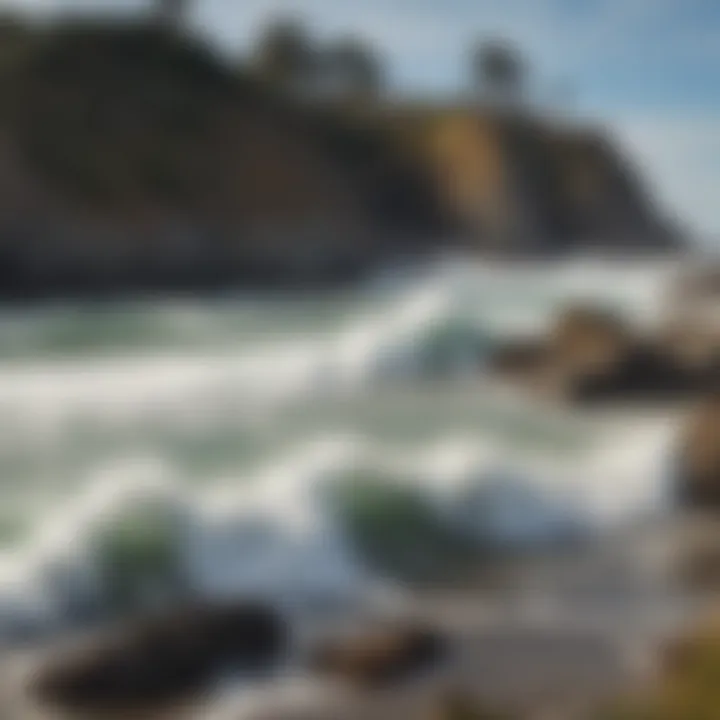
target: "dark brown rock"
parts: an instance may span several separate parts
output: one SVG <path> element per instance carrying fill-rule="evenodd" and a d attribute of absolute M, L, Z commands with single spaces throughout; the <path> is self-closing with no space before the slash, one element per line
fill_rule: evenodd
<path fill-rule="evenodd" d="M 703 509 L 720 509 L 720 392 L 716 392 L 693 413 L 682 437 L 679 462 L 679 493 L 681 501 L 687 506 Z"/>
<path fill-rule="evenodd" d="M 578 373 L 567 378 L 566 391 L 568 396 L 576 401 L 621 400 L 631 400 L 647 402 L 675 400 L 693 397 L 709 388 L 711 381 L 710 370 L 703 368 L 694 368 L 665 353 L 658 347 L 647 344 L 639 344 L 629 348 L 610 366 L 601 371 Z"/>
<path fill-rule="evenodd" d="M 687 369 L 700 374 L 705 374 L 709 381 L 720 376 L 720 327 L 714 327 L 712 322 L 700 320 L 691 317 L 679 320 L 665 329 L 661 335 L 658 342 L 663 352 Z"/>
<path fill-rule="evenodd" d="M 527 380 L 538 385 L 564 383 L 567 379 L 606 373 L 617 365 L 625 354 L 630 343 L 630 333 L 621 320 L 608 311 L 590 306 L 569 306 L 559 314 L 547 337 L 540 339 L 525 339 L 515 340 L 501 346 L 493 353 L 489 363 L 491 370 L 499 375 L 518 380 Z"/>
<path fill-rule="evenodd" d="M 547 349 L 545 344 L 538 340 L 515 340 L 502 345 L 491 355 L 489 363 L 491 371 L 501 376 L 513 378 L 532 375 L 547 361 Z"/>
<path fill-rule="evenodd" d="M 695 268 L 684 273 L 677 283 L 675 290 L 675 297 L 679 302 L 700 300 L 713 298 L 720 299 L 720 264 L 709 262 L 706 266 Z"/>
<path fill-rule="evenodd" d="M 499 376 L 512 381 L 524 383 L 537 390 L 558 393 L 578 399 L 580 395 L 579 388 L 592 381 L 614 375 L 627 357 L 632 345 L 631 333 L 622 321 L 611 312 L 590 306 L 577 305 L 569 307 L 562 311 L 553 325 L 547 337 L 539 340 L 533 339 L 516 340 L 501 346 L 492 356 L 489 363 L 492 371 Z"/>
<path fill-rule="evenodd" d="M 666 332 L 652 338 L 642 337 L 611 312 L 589 306 L 573 306 L 561 313 L 544 343 L 530 341 L 514 343 L 500 349 L 491 362 L 491 366 L 498 375 L 525 382 L 542 390 L 548 390 L 574 402 L 624 401 L 661 402 L 699 397 L 720 387 L 720 336 L 703 327 L 695 328 L 686 324 L 682 331 Z"/>
<path fill-rule="evenodd" d="M 31 696 L 45 705 L 74 710 L 136 708 L 172 703 L 205 691 L 219 673 L 230 669 L 265 670 L 281 659 L 287 640 L 285 626 L 275 612 L 260 604 L 238 603 L 223 605 L 190 607 L 128 623 L 100 637 L 91 638 L 78 648 L 60 651 L 39 668 L 29 688 Z"/>
<path fill-rule="evenodd" d="M 585 375 L 610 371 L 624 358 L 632 341 L 630 331 L 620 318 L 610 311 L 595 307 L 578 305 L 568 308 L 561 313 L 551 331 L 548 343 L 549 362 L 566 372 Z"/>
<path fill-rule="evenodd" d="M 440 634 L 433 629 L 419 625 L 374 629 L 356 638 L 328 643 L 318 649 L 311 661 L 312 668 L 322 674 L 334 676 L 364 687 L 379 687 L 408 679 L 417 673 L 430 668 L 440 661 L 446 650 L 444 641 Z"/>

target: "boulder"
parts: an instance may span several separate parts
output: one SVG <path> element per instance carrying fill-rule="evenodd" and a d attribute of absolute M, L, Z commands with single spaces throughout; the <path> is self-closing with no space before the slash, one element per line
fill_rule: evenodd
<path fill-rule="evenodd" d="M 221 605 L 198 605 L 124 623 L 111 631 L 88 639 L 79 647 L 62 649 L 44 662 L 33 675 L 29 690 L 31 697 L 42 705 L 78 712 L 111 709 L 115 711 L 160 706 L 197 695 L 208 689 L 219 674 L 231 670 L 267 670 L 281 659 L 287 642 L 287 633 L 284 623 L 274 611 L 263 605 L 251 603 Z"/>
<path fill-rule="evenodd" d="M 690 317 L 677 320 L 664 329 L 659 338 L 659 344 L 663 352 L 673 359 L 686 369 L 705 376 L 707 383 L 716 382 L 720 375 L 720 328 L 709 319 Z"/>
<path fill-rule="evenodd" d="M 605 309 L 591 306 L 575 305 L 562 311 L 550 333 L 548 344 L 549 361 L 556 367 L 564 372 L 583 375 L 606 372 L 614 368 L 624 357 L 632 342 L 630 330 L 618 316 Z"/>
<path fill-rule="evenodd" d="M 629 332 L 620 319 L 610 312 L 596 307 L 576 305 L 566 308 L 558 316 L 546 337 L 538 339 L 529 338 L 513 340 L 498 347 L 491 356 L 489 363 L 491 370 L 499 375 L 517 379 L 523 379 L 545 386 L 549 380 L 556 380 L 571 376 L 604 372 L 613 367 L 624 352 L 629 342 Z"/>
<path fill-rule="evenodd" d="M 522 339 L 507 342 L 494 350 L 489 359 L 490 370 L 500 376 L 511 378 L 529 377 L 545 364 L 547 357 L 547 346 L 540 340 Z"/>
<path fill-rule="evenodd" d="M 445 642 L 438 632 L 422 625 L 407 625 L 398 627 L 381 627 L 352 638 L 328 642 L 318 648 L 311 661 L 312 668 L 321 674 L 336 677 L 356 685 L 368 688 L 380 687 L 403 681 L 439 663 L 446 651 Z"/>
<path fill-rule="evenodd" d="M 574 402 L 625 401 L 643 402 L 684 400 L 699 397 L 720 388 L 720 333 L 715 326 L 701 319 L 693 324 L 687 321 L 667 327 L 662 332 L 651 337 L 641 336 L 610 311 L 590 306 L 569 306 L 558 317 L 545 340 L 526 340 L 514 341 L 498 348 L 490 360 L 490 368 L 498 376 Z"/>
<path fill-rule="evenodd" d="M 720 392 L 716 392 L 693 412 L 684 431 L 681 441 L 679 463 L 679 494 L 681 502 L 686 506 L 699 509 L 720 509 Z"/>
<path fill-rule="evenodd" d="M 578 399 L 580 387 L 597 379 L 614 374 L 627 355 L 631 346 L 631 334 L 620 319 L 610 312 L 599 308 L 578 305 L 569 307 L 560 313 L 547 336 L 541 339 L 514 340 L 499 347 L 490 358 L 490 369 L 499 377 L 526 384 L 533 389 Z"/>
<path fill-rule="evenodd" d="M 720 264 L 711 261 L 702 266 L 691 269 L 683 273 L 679 278 L 674 289 L 674 299 L 679 302 L 713 298 L 720 299 Z"/>
<path fill-rule="evenodd" d="M 667 354 L 655 345 L 639 343 L 627 348 L 614 364 L 601 371 L 571 374 L 566 377 L 565 390 L 567 396 L 576 401 L 629 400 L 646 402 L 676 400 L 695 396 L 707 389 L 711 383 L 710 370 L 690 366 Z"/>
<path fill-rule="evenodd" d="M 551 333 L 548 343 L 548 367 L 544 371 L 554 379 L 554 385 L 566 398 L 580 402 L 607 400 L 626 400 L 648 402 L 691 398 L 713 389 L 717 382 L 719 369 L 714 336 L 695 332 L 691 342 L 687 335 L 646 338 L 631 330 L 622 320 L 611 313 L 601 309 L 577 306 L 568 309 L 560 316 Z"/>

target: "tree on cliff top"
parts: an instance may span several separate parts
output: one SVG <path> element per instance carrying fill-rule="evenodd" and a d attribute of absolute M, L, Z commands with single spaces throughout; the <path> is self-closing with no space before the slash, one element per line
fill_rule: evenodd
<path fill-rule="evenodd" d="M 154 10 L 159 23 L 168 28 L 174 30 L 181 29 L 185 23 L 190 3 L 189 0 L 155 0 L 155 6 Z"/>
<path fill-rule="evenodd" d="M 524 94 L 527 71 L 525 62 L 520 52 L 504 41 L 483 41 L 473 51 L 471 60 L 473 81 L 476 92 L 492 104 L 505 107 L 514 106 L 521 102 Z"/>
<path fill-rule="evenodd" d="M 322 73 L 324 89 L 329 96 L 354 101 L 365 102 L 376 98 L 381 93 L 383 85 L 383 71 L 381 63 L 374 51 L 360 40 L 353 37 L 347 37 L 337 42 L 324 51 L 322 57 L 323 72 Z"/>
<path fill-rule="evenodd" d="M 316 52 L 304 26 L 294 19 L 277 19 L 266 26 L 256 44 L 250 63 L 256 74 L 265 82 L 295 96 L 302 96 L 307 94 L 312 85 L 317 67 L 317 59 Z"/>
<path fill-rule="evenodd" d="M 356 37 L 351 36 L 345 37 L 328 45 L 321 45 L 315 42 L 301 23 L 291 18 L 275 20 L 265 27 L 259 37 L 250 60 L 250 65 L 256 75 L 265 83 L 295 97 L 313 101 L 320 100 L 366 102 L 380 95 L 383 83 L 383 67 L 374 49 Z"/>

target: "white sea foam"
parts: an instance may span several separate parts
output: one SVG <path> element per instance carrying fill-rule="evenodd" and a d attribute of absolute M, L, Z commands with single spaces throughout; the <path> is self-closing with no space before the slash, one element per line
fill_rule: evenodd
<path fill-rule="evenodd" d="M 359 297 L 357 314 L 323 333 L 293 327 L 284 336 L 210 351 L 204 341 L 191 351 L 171 352 L 149 346 L 128 357 L 35 358 L 21 365 L 7 362 L 0 367 L 0 411 L 8 429 L 0 443 L 2 453 L 48 454 L 50 467 L 29 478 L 27 492 L 41 493 L 48 476 L 61 472 L 68 431 L 81 419 L 111 438 L 128 428 L 137 430 L 135 443 L 88 460 L 87 475 L 61 505 L 38 507 L 26 539 L 8 547 L 0 564 L 0 622 L 8 628 L 18 616 L 30 624 L 53 625 L 70 610 L 102 595 L 108 544 L 128 518 L 163 518 L 162 532 L 169 533 L 178 549 L 167 562 L 180 562 L 190 587 L 213 597 L 242 592 L 269 597 L 285 604 L 358 601 L 392 587 L 394 579 L 364 558 L 336 489 L 348 483 L 378 483 L 402 489 L 421 501 L 440 525 L 477 543 L 531 544 L 579 533 L 597 533 L 668 507 L 664 474 L 674 427 L 660 418 L 612 420 L 593 429 L 590 444 L 574 452 L 523 448 L 517 438 L 487 434 L 460 415 L 419 441 L 387 439 L 382 429 L 343 434 L 330 415 L 325 424 L 277 441 L 253 468 L 226 466 L 220 476 L 188 487 L 172 448 L 143 430 L 150 427 L 162 434 L 180 426 L 188 436 L 209 427 L 223 432 L 263 422 L 270 437 L 292 403 L 309 414 L 317 402 L 338 396 L 384 413 L 385 388 L 408 382 L 419 388 L 428 378 L 458 379 L 480 372 L 484 350 L 504 334 L 542 328 L 558 305 L 579 296 L 612 302 L 643 322 L 653 321 L 668 268 L 620 268 L 584 261 L 551 269 L 476 267 L 452 263 L 378 294 L 372 303 Z M 551 425 L 549 415 L 518 408 L 517 413 L 540 430 Z M 182 324 L 183 332 L 199 332 L 196 314 L 191 324 Z M 558 432 L 572 435 L 575 423 L 571 417 Z"/>
<path fill-rule="evenodd" d="M 11 611 L 18 596 L 35 596 L 23 612 L 45 623 L 58 622 L 69 608 L 96 597 L 105 558 L 99 551 L 98 539 L 108 535 L 119 519 L 140 515 L 149 508 L 160 508 L 174 518 L 173 535 L 193 590 L 209 597 L 225 597 L 240 594 L 266 598 L 287 608 L 332 603 L 372 602 L 373 593 L 393 590 L 392 578 L 382 575 L 359 554 L 353 534 L 333 491 L 344 483 L 380 478 L 386 484 L 410 490 L 429 508 L 440 524 L 480 543 L 541 543 L 572 534 L 599 532 L 668 508 L 663 486 L 657 479 L 670 428 L 654 427 L 598 446 L 591 458 L 514 460 L 508 448 L 476 446 L 464 438 L 448 438 L 431 447 L 404 453 L 351 438 L 328 439 L 291 451 L 279 461 L 246 478 L 229 478 L 212 489 L 190 491 L 167 482 L 156 466 L 131 463 L 102 474 L 75 505 L 42 521 L 32 543 L 17 552 L 25 572 L 3 596 Z"/>

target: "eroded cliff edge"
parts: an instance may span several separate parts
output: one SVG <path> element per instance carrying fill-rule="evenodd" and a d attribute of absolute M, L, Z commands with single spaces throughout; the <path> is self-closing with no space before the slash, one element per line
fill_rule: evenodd
<path fill-rule="evenodd" d="M 202 43 L 141 22 L 108 25 L 75 21 L 44 28 L 4 27 L 0 55 L 0 295 L 19 297 L 172 288 L 310 284 L 349 280 L 386 263 L 460 245 L 495 254 L 544 256 L 596 247 L 659 251 L 679 246 L 679 239 L 644 192 L 642 183 L 611 139 L 589 129 L 562 128 L 526 114 L 503 114 L 471 106 L 383 104 L 363 109 L 297 102 L 273 90 Z"/>

